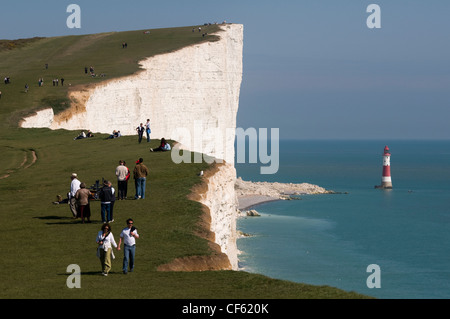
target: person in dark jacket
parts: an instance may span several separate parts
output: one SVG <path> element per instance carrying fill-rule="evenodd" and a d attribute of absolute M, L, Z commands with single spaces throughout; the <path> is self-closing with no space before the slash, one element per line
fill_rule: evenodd
<path fill-rule="evenodd" d="M 113 191 L 110 185 L 109 181 L 105 180 L 103 184 L 104 185 L 99 191 L 99 198 L 101 202 L 101 214 L 102 222 L 105 223 L 112 221 L 111 210 L 111 203 L 115 201 L 115 196 Z"/>

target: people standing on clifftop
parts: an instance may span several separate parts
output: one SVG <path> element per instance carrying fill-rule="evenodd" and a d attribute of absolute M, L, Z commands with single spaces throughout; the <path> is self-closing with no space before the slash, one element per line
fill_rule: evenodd
<path fill-rule="evenodd" d="M 147 142 L 150 142 L 150 135 L 151 131 L 150 124 L 150 119 L 147 119 L 146 126 L 145 124 L 147 138 Z"/>
<path fill-rule="evenodd" d="M 99 245 L 97 251 L 97 256 L 100 260 L 102 269 L 102 275 L 107 276 L 110 270 L 112 265 L 111 260 L 115 258 L 112 247 L 119 248 L 115 241 L 114 237 L 111 231 L 112 231 L 111 226 L 106 223 L 102 225 L 100 232 L 99 230 L 96 240 L 97 244 Z"/>
<path fill-rule="evenodd" d="M 126 221 L 128 226 L 124 228 L 121 233 L 119 242 L 118 246 L 118 250 L 120 250 L 122 239 L 124 242 L 124 248 L 123 269 L 123 273 L 126 274 L 128 273 L 128 267 L 130 272 L 133 272 L 134 268 L 135 253 L 136 241 L 139 237 L 136 227 L 134 227 L 134 220 L 130 218 Z"/>
<path fill-rule="evenodd" d="M 110 205 L 110 216 L 108 222 L 108 223 L 113 222 L 114 222 L 114 219 L 113 214 L 115 201 L 116 199 L 115 194 L 115 190 L 110 181 L 108 181 L 108 185 L 111 189 L 112 195 L 112 197 Z"/>
<path fill-rule="evenodd" d="M 126 168 L 128 172 L 126 179 L 124 191 L 124 194 L 123 195 L 125 200 L 127 197 L 128 186 L 128 182 L 129 180 L 131 175 L 130 172 L 129 168 L 126 165 L 126 161 L 123 161 L 123 164 Z"/>
<path fill-rule="evenodd" d="M 69 197 L 69 206 L 74 218 L 77 218 L 78 212 L 77 202 L 75 197 L 76 193 L 80 187 L 81 182 L 79 181 L 77 177 L 78 177 L 76 173 L 72 173 L 71 177 L 71 181 Z"/>
<path fill-rule="evenodd" d="M 149 173 L 149 169 L 143 164 L 143 160 L 141 157 L 136 163 L 136 165 L 133 172 L 134 173 L 135 185 L 136 190 L 135 199 L 144 199 L 145 197 L 146 183 L 146 177 L 147 177 Z"/>
<path fill-rule="evenodd" d="M 90 223 L 90 216 L 91 216 L 89 200 L 94 198 L 93 197 L 91 193 L 86 187 L 85 183 L 81 183 L 80 185 L 80 189 L 76 192 L 75 197 L 77 201 L 78 207 L 78 215 L 81 219 L 83 224 L 85 223 L 85 218 L 87 218 L 87 222 Z"/>
<path fill-rule="evenodd" d="M 115 200 L 113 192 L 110 186 L 108 181 L 104 181 L 103 186 L 100 190 L 99 193 L 99 198 L 101 202 L 101 214 L 102 222 L 105 223 L 109 222 L 112 220 L 111 213 L 111 202 Z"/>
<path fill-rule="evenodd" d="M 122 200 L 126 198 L 127 190 L 127 181 L 130 176 L 130 172 L 128 168 L 125 166 L 125 162 L 122 160 L 119 161 L 119 166 L 116 167 L 115 173 L 117 177 L 118 183 L 118 200 Z"/>
<path fill-rule="evenodd" d="M 136 129 L 138 133 L 138 142 L 141 143 L 145 129 L 142 122 L 141 124 L 140 122 L 140 126 L 136 128 Z"/>

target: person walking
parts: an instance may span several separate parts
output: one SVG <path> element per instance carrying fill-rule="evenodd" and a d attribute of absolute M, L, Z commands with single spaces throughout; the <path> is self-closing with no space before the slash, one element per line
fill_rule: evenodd
<path fill-rule="evenodd" d="M 143 136 L 143 132 L 144 134 L 145 129 L 142 122 L 141 124 L 140 122 L 140 126 L 136 129 L 138 133 L 138 142 L 141 143 Z"/>
<path fill-rule="evenodd" d="M 134 174 L 136 192 L 135 199 L 144 199 L 145 197 L 146 183 L 146 177 L 147 177 L 149 173 L 149 169 L 143 164 L 143 158 L 140 158 L 136 163 L 136 165 L 133 172 Z"/>
<path fill-rule="evenodd" d="M 112 220 L 111 213 L 111 202 L 115 200 L 115 198 L 111 188 L 109 185 L 109 181 L 105 180 L 103 184 L 103 186 L 99 191 L 99 198 L 101 202 L 101 215 L 102 221 L 104 224 L 111 221 Z"/>
<path fill-rule="evenodd" d="M 78 177 L 76 173 L 72 173 L 71 178 L 70 190 L 69 195 L 69 207 L 73 215 L 73 218 L 77 218 L 78 212 L 77 202 L 75 197 L 76 193 L 80 188 L 80 186 L 81 182 L 79 181 L 77 177 Z"/>
<path fill-rule="evenodd" d="M 111 226 L 107 223 L 102 225 L 101 229 L 97 235 L 96 241 L 98 245 L 97 252 L 97 256 L 100 260 L 102 269 L 102 275 L 107 276 L 111 269 L 112 265 L 111 260 L 115 258 L 112 247 L 113 245 L 116 249 L 118 247 L 113 236 Z"/>
<path fill-rule="evenodd" d="M 90 215 L 91 217 L 90 209 L 90 205 L 89 200 L 93 198 L 92 194 L 91 193 L 86 187 L 85 183 L 80 183 L 80 189 L 76 192 L 75 197 L 77 201 L 78 211 L 78 215 L 81 219 L 83 224 L 85 223 L 85 218 L 87 218 L 87 222 L 90 223 Z"/>
<path fill-rule="evenodd" d="M 118 246 L 118 250 L 120 250 L 121 244 L 123 238 L 124 244 L 124 248 L 123 269 L 123 273 L 126 274 L 128 273 L 128 267 L 130 272 L 133 272 L 135 263 L 135 254 L 136 240 L 140 237 L 135 226 L 134 228 L 134 222 L 131 218 L 126 221 L 127 225 L 121 232 Z"/>
<path fill-rule="evenodd" d="M 116 198 L 115 194 L 116 194 L 115 190 L 110 181 L 108 181 L 108 185 L 111 189 L 112 194 L 112 198 L 110 204 L 110 212 L 108 220 L 108 223 L 114 222 L 113 211 L 114 213 L 114 206 Z"/>
<path fill-rule="evenodd" d="M 150 135 L 151 131 L 150 124 L 150 119 L 147 119 L 146 125 L 145 126 L 147 138 L 147 142 L 150 142 Z"/>
<path fill-rule="evenodd" d="M 130 173 L 129 169 L 125 166 L 125 162 L 122 160 L 119 161 L 119 166 L 116 167 L 115 173 L 117 177 L 118 183 L 118 199 L 121 200 L 126 199 L 127 189 L 127 181 L 130 175 Z"/>

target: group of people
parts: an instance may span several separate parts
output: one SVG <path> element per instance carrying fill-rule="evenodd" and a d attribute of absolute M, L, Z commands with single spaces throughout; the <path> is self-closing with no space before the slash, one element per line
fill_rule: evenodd
<path fill-rule="evenodd" d="M 147 141 L 148 142 L 150 142 L 150 136 L 151 132 L 150 123 L 150 119 L 147 119 L 145 126 L 142 122 L 136 129 L 136 130 L 138 134 L 138 142 L 141 143 L 144 135 L 144 131 L 146 133 Z M 151 153 L 152 152 L 161 151 L 167 151 L 171 150 L 171 146 L 170 145 L 165 139 L 166 138 L 162 138 L 161 141 L 160 146 L 157 148 L 150 148 Z"/>
<path fill-rule="evenodd" d="M 118 191 L 117 195 L 115 189 L 110 181 L 104 179 L 102 187 L 98 190 L 96 195 L 101 203 L 101 217 L 103 223 L 109 223 L 114 221 L 113 214 L 114 203 L 116 199 L 121 200 L 127 199 L 128 187 L 128 183 L 131 173 L 127 166 L 125 161 L 121 160 L 115 170 L 115 174 L 118 182 Z M 68 194 L 68 201 L 70 209 L 74 218 L 81 218 L 83 224 L 86 218 L 89 223 L 91 214 L 89 205 L 89 201 L 95 198 L 91 191 L 87 189 L 85 183 L 80 182 L 76 173 L 71 174 L 70 190 Z M 143 158 L 139 158 L 136 162 L 133 172 L 133 176 L 135 181 L 135 194 L 134 199 L 145 199 L 146 187 L 146 181 L 149 174 L 149 169 L 143 162 Z"/>
<path fill-rule="evenodd" d="M 114 222 L 113 211 L 116 198 L 116 192 L 110 181 L 105 180 L 101 189 L 98 190 L 97 194 L 100 201 L 102 225 L 101 229 L 97 235 L 96 243 L 98 244 L 97 255 L 100 259 L 102 268 L 102 274 L 106 277 L 111 269 L 111 258 L 115 259 L 112 246 L 120 250 L 122 239 L 124 242 L 124 247 L 123 272 L 125 274 L 134 269 L 135 241 L 139 236 L 136 229 L 133 225 L 133 219 L 127 219 L 127 227 L 121 231 L 119 244 L 117 244 L 112 233 L 111 223 Z M 83 224 L 86 218 L 89 224 L 91 220 L 90 200 L 94 200 L 94 195 L 90 190 L 86 188 L 86 184 L 79 181 L 77 173 L 72 173 L 71 178 L 70 191 L 68 194 L 68 200 L 69 206 L 74 218 L 81 218 Z M 145 199 L 146 179 L 149 173 L 148 167 L 143 164 L 143 160 L 141 157 L 136 163 L 133 173 L 135 181 L 136 192 L 135 199 Z M 118 191 L 117 198 L 120 200 L 127 198 L 127 184 L 131 174 L 124 161 L 120 160 L 115 172 L 118 183 Z"/>
<path fill-rule="evenodd" d="M 64 78 L 61 78 L 61 80 L 57 79 L 59 78 L 54 78 L 56 79 L 53 79 L 53 86 L 59 86 L 59 82 L 60 80 L 61 82 L 62 87 L 64 84 Z M 42 82 L 41 84 L 43 84 L 43 80 L 42 78 Z M 39 85 L 41 86 L 43 85 Z"/>
<path fill-rule="evenodd" d="M 147 142 L 150 142 L 150 136 L 151 132 L 150 123 L 150 119 L 147 119 L 145 126 L 143 125 L 145 124 L 141 123 L 140 124 L 136 129 L 136 130 L 138 134 L 138 142 L 141 143 L 141 140 L 142 142 L 144 131 L 146 134 L 147 138 Z"/>
<path fill-rule="evenodd" d="M 139 235 L 135 226 L 133 219 L 129 218 L 126 222 L 128 226 L 121 230 L 119 244 L 117 244 L 114 238 L 111 225 L 108 223 L 103 224 L 97 235 L 96 241 L 98 245 L 97 252 L 97 256 L 100 260 L 102 268 L 102 275 L 107 276 L 111 269 L 112 265 L 112 259 L 115 258 L 112 246 L 120 252 L 122 241 L 124 242 L 124 253 L 122 269 L 123 273 L 127 275 L 128 271 L 133 272 L 135 261 L 136 239 L 138 239 Z"/>

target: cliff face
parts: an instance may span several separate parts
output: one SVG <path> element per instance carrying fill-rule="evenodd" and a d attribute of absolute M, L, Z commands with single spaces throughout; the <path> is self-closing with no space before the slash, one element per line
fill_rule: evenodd
<path fill-rule="evenodd" d="M 89 129 L 94 132 L 110 133 L 114 130 L 120 130 L 123 135 L 135 135 L 137 126 L 150 118 L 153 138 L 163 138 L 177 140 L 187 149 L 221 158 L 230 163 L 234 162 L 234 134 L 242 74 L 243 25 L 229 24 L 222 26 L 223 31 L 218 33 L 220 40 L 187 47 L 171 53 L 154 56 L 141 61 L 142 71 L 135 75 L 109 81 L 92 88 L 71 93 L 72 100 L 76 101 L 70 110 L 55 117 L 51 109 L 41 111 L 34 115 L 23 120 L 21 127 L 47 127 L 53 129 L 84 130 Z M 233 134 L 226 134 L 227 130 Z M 225 150 L 226 145 L 230 146 Z"/>
<path fill-rule="evenodd" d="M 236 171 L 233 165 L 225 163 L 209 175 L 205 175 L 208 187 L 206 191 L 199 193 L 199 197 L 198 201 L 202 203 L 209 208 L 211 217 L 211 230 L 215 235 L 215 242 L 221 247 L 221 251 L 227 255 L 232 269 L 237 271 L 238 267 L 238 251 L 236 241 L 237 237 L 236 232 L 236 222 L 238 199 L 235 191 L 236 175 Z"/>
<path fill-rule="evenodd" d="M 51 109 L 42 110 L 22 121 L 21 127 L 45 127 L 53 129 L 84 130 L 89 129 L 94 132 L 110 133 L 114 130 L 120 130 L 123 135 L 136 135 L 136 127 L 150 119 L 153 139 L 165 138 L 178 141 L 187 149 L 212 156 L 230 163 L 223 166 L 214 175 L 208 178 L 208 190 L 200 196 L 200 201 L 208 207 L 211 215 L 211 229 L 215 234 L 215 241 L 228 256 L 232 269 L 237 269 L 236 228 L 235 224 L 237 201 L 234 190 L 236 175 L 234 167 L 234 145 L 236 122 L 242 76 L 243 44 L 243 25 L 228 24 L 221 27 L 223 31 L 219 32 L 220 40 L 215 42 L 208 42 L 184 48 L 175 52 L 154 56 L 141 61 L 142 71 L 134 75 L 112 80 L 85 90 L 71 92 L 71 97 L 74 102 L 70 110 L 56 116 Z"/>

